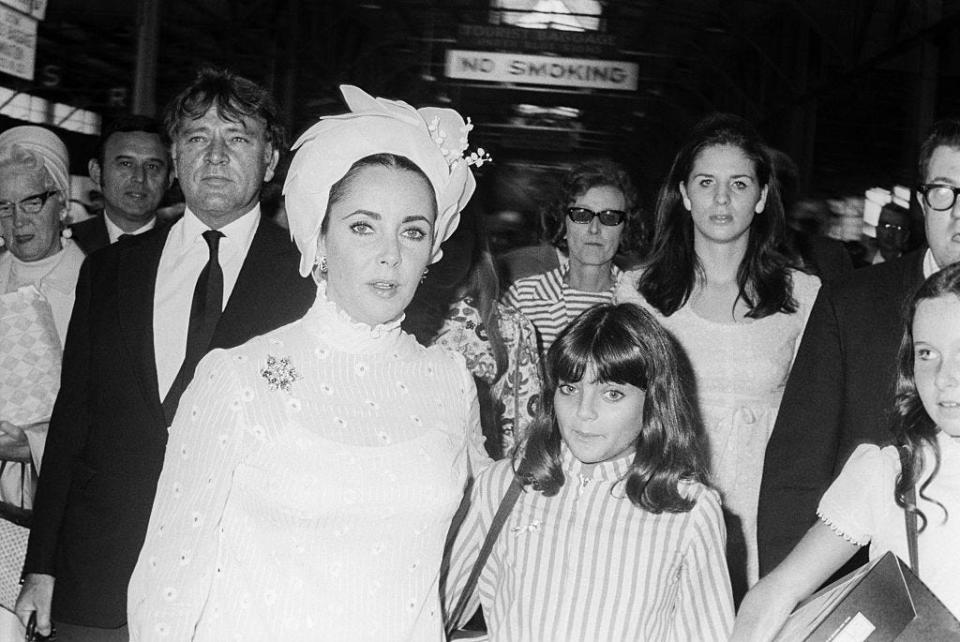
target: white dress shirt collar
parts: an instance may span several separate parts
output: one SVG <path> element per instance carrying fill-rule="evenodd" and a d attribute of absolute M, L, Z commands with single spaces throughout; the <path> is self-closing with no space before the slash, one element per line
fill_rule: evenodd
<path fill-rule="evenodd" d="M 250 246 L 261 219 L 260 207 L 258 203 L 251 211 L 219 229 L 224 237 L 221 241 L 220 248 L 220 261 L 223 265 L 226 256 L 240 255 L 245 256 Z M 204 243 L 202 233 L 211 228 L 200 220 L 188 207 L 184 210 L 184 215 L 171 231 L 166 247 L 175 255 L 180 255 L 188 251 L 191 243 Z"/>
<path fill-rule="evenodd" d="M 209 259 L 209 250 L 201 234 L 209 229 L 190 209 L 186 209 L 183 217 L 171 227 L 159 262 L 154 295 L 154 339 L 159 391 L 162 399 L 168 391 L 184 359 L 193 294 L 199 276 Z M 218 247 L 218 259 L 223 275 L 223 307 L 228 304 L 261 220 L 260 209 L 258 205 L 242 216 L 218 230 L 224 235 Z"/>
<path fill-rule="evenodd" d="M 148 231 L 154 228 L 156 224 L 156 217 L 151 218 L 146 224 L 137 229 L 132 232 L 126 232 L 114 223 L 105 211 L 103 217 L 108 235 L 110 244 L 116 243 L 122 234 L 138 235 Z"/>
<path fill-rule="evenodd" d="M 922 267 L 924 279 L 928 278 L 941 269 L 933 255 L 932 250 L 928 248 L 924 254 L 923 263 L 923 267 Z"/>

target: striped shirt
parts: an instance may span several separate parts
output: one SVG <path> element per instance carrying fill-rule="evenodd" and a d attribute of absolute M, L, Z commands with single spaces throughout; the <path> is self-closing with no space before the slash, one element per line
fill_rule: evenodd
<path fill-rule="evenodd" d="M 553 498 L 529 489 L 521 494 L 492 550 L 464 616 L 466 621 L 481 603 L 491 641 L 689 641 L 727 640 L 731 634 L 734 612 L 724 553 L 725 534 L 718 493 L 698 483 L 683 483 L 683 492 L 697 501 L 691 512 L 654 514 L 632 505 L 618 480 L 627 472 L 633 454 L 591 466 L 581 463 L 564 447 L 561 454 L 566 483 Z M 511 460 L 501 460 L 480 473 L 473 488 L 471 507 L 449 553 L 451 563 L 443 592 L 448 614 L 459 599 L 502 496 L 513 478 Z"/>
<path fill-rule="evenodd" d="M 504 302 L 518 310 L 532 322 L 537 332 L 541 357 L 545 356 L 547 351 L 563 329 L 581 313 L 597 305 L 613 302 L 613 294 L 621 271 L 615 265 L 611 265 L 611 274 L 614 284 L 609 290 L 594 292 L 580 290 L 570 287 L 567 281 L 568 266 L 563 265 L 548 272 L 520 279 L 511 285 L 504 296 Z"/>

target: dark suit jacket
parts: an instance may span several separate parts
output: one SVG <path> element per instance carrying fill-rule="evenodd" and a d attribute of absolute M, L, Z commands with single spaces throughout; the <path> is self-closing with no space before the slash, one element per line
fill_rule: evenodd
<path fill-rule="evenodd" d="M 85 254 L 89 255 L 98 250 L 110 244 L 109 236 L 104 219 L 104 214 L 79 222 L 70 226 L 73 240 Z"/>
<path fill-rule="evenodd" d="M 841 241 L 814 234 L 791 231 L 790 236 L 790 241 L 805 263 L 823 282 L 830 282 L 835 281 L 851 273 L 854 269 L 853 262 L 845 246 Z"/>
<path fill-rule="evenodd" d="M 126 587 L 143 542 L 164 457 L 169 419 L 164 416 L 158 389 L 153 338 L 153 308 L 157 266 L 169 229 L 168 225 L 98 252 L 87 259 L 82 267 L 65 348 L 60 391 L 54 407 L 34 509 L 34 520 L 23 572 L 55 575 L 53 617 L 61 621 L 95 627 L 118 627 L 126 621 Z M 233 291 L 215 330 L 211 348 L 229 348 L 302 317 L 315 299 L 315 284 L 298 273 L 299 256 L 284 230 L 264 219 L 259 225 Z"/>
<path fill-rule="evenodd" d="M 824 284 L 813 307 L 780 406 L 777 421 L 767 447 L 759 502 L 758 537 L 761 575 L 768 573 L 786 556 L 814 522 L 819 499 L 858 444 L 880 443 L 891 439 L 890 425 L 893 417 L 897 354 L 903 332 L 902 308 L 922 282 L 923 249 L 892 262 L 860 270 L 832 285 Z"/>

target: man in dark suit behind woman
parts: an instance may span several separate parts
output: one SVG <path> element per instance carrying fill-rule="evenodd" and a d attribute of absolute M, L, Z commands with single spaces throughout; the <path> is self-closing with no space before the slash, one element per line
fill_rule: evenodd
<path fill-rule="evenodd" d="M 824 284 L 813 308 L 785 390 L 772 436 L 767 446 L 759 504 L 758 535 L 761 576 L 769 572 L 784 559 L 816 519 L 816 508 L 821 496 L 857 445 L 864 443 L 881 443 L 891 438 L 890 423 L 893 416 L 897 351 L 903 333 L 902 306 L 928 275 L 960 260 L 960 205 L 955 201 L 960 188 L 960 120 L 952 119 L 937 122 L 921 146 L 918 173 L 921 184 L 916 195 L 924 216 L 927 247 L 878 266 L 863 268 L 833 284 Z"/>
<path fill-rule="evenodd" d="M 198 359 L 209 349 L 231 347 L 300 318 L 315 300 L 315 283 L 298 275 L 299 255 L 284 231 L 260 217 L 259 196 L 263 182 L 272 178 L 285 138 L 275 102 L 265 89 L 229 72 L 206 69 L 169 106 L 165 124 L 172 140 L 173 164 L 186 200 L 186 212 L 179 221 L 95 253 L 83 265 L 65 348 L 61 390 L 53 412 L 24 572 L 26 579 L 15 609 L 23 622 L 36 610 L 39 632 L 48 632 L 52 615 L 62 640 L 126 640 L 126 588 L 142 545 L 165 452 L 167 429 Z"/>
<path fill-rule="evenodd" d="M 156 224 L 157 209 L 173 178 L 169 156 L 167 136 L 159 122 L 152 118 L 138 115 L 125 115 L 110 122 L 101 133 L 96 155 L 88 164 L 89 175 L 103 195 L 104 209 L 101 215 L 71 225 L 73 239 L 87 255 L 118 240 L 122 236 L 137 235 L 153 229 Z"/>

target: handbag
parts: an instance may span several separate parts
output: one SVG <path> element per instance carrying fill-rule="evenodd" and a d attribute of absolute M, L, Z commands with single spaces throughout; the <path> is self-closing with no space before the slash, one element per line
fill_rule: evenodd
<path fill-rule="evenodd" d="M 448 620 L 452 623 L 451 629 L 447 631 L 448 637 L 452 637 L 456 630 L 456 622 L 460 619 L 475 588 L 481 573 L 503 526 L 522 490 L 522 484 L 519 478 L 515 476 L 501 501 L 482 546 L 480 552 L 458 601 Z"/>
<path fill-rule="evenodd" d="M 0 507 L 0 606 L 12 611 L 19 593 L 21 573 L 25 558 L 30 531 L 23 519 L 23 515 L 18 511 L 8 509 L 15 508 L 5 504 Z"/>
<path fill-rule="evenodd" d="M 25 558 L 33 510 L 24 507 L 23 487 L 35 480 L 35 473 L 32 463 L 3 460 L 0 464 L 0 476 L 8 465 L 20 466 L 19 476 L 21 481 L 21 497 L 19 506 L 13 503 L 0 502 L 0 606 L 12 612 L 19 593 L 21 573 Z"/>

